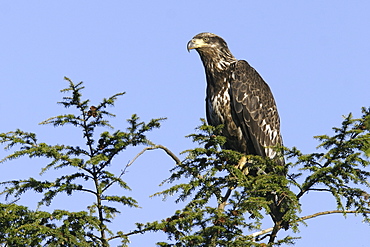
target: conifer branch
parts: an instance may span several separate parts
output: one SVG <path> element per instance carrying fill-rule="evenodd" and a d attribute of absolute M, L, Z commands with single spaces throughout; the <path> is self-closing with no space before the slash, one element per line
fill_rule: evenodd
<path fill-rule="evenodd" d="M 219 203 L 218 208 L 218 209 L 222 211 L 224 210 L 226 205 L 227 205 L 227 202 L 231 194 L 234 189 L 233 187 L 229 188 L 228 188 L 227 192 L 225 194 L 222 198 L 222 202 Z"/>
<path fill-rule="evenodd" d="M 302 217 L 297 220 L 297 222 L 313 218 L 324 215 L 340 213 L 347 214 L 352 214 L 361 213 L 370 214 L 370 211 L 365 211 L 361 212 L 354 210 L 333 210 L 329 211 L 326 211 L 320 212 L 310 215 Z"/>
<path fill-rule="evenodd" d="M 324 215 L 340 213 L 345 214 L 354 214 L 361 213 L 370 214 L 370 211 L 365 211 L 361 212 L 354 210 L 329 210 L 331 211 L 326 211 L 320 212 L 310 215 L 299 218 L 296 222 L 298 222 L 313 218 Z M 249 235 L 247 237 L 255 238 L 256 237 L 273 231 L 274 228 L 272 227 L 260 231 Z"/>
<path fill-rule="evenodd" d="M 144 153 L 149 150 L 161 149 L 165 151 L 176 163 L 176 165 L 182 164 L 179 158 L 170 150 L 166 147 L 162 145 L 153 145 L 149 147 L 147 147 L 145 148 L 134 157 L 126 166 L 126 168 L 132 165 L 136 160 L 139 157 Z"/>

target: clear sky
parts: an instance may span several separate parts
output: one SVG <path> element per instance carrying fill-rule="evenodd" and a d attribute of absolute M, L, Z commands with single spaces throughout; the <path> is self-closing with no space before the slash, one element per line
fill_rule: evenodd
<path fill-rule="evenodd" d="M 168 117 L 161 129 L 150 134 L 151 141 L 165 146 L 178 153 L 193 146 L 184 136 L 193 132 L 200 123 L 199 119 L 205 116 L 204 104 L 205 84 L 204 71 L 197 52 L 186 52 L 186 44 L 196 34 L 204 31 L 215 33 L 225 38 L 234 57 L 247 60 L 262 76 L 270 86 L 277 102 L 282 124 L 282 132 L 285 145 L 289 147 L 296 146 L 304 152 L 314 152 L 317 143 L 312 136 L 331 133 L 331 127 L 340 125 L 343 115 L 353 112 L 356 116 L 360 116 L 360 107 L 369 106 L 370 50 L 370 1 L 360 1 L 246 1 L 117 1 L 76 1 L 67 0 L 63 1 L 0 1 L 0 77 L 1 83 L 0 120 L 0 131 L 5 132 L 19 128 L 23 130 L 38 133 L 40 142 L 73 144 L 80 142 L 81 135 L 72 128 L 58 128 L 37 125 L 44 119 L 67 112 L 57 103 L 63 95 L 58 91 L 69 86 L 63 79 L 65 75 L 75 82 L 84 81 L 85 85 L 84 96 L 96 104 L 103 98 L 123 91 L 127 92 L 110 111 L 117 114 L 117 118 L 112 120 L 117 129 L 126 128 L 124 121 L 136 112 L 143 120 L 160 117 Z M 174 163 L 161 151 L 152 151 L 139 158 L 124 177 L 133 190 L 130 194 L 140 201 L 141 209 L 122 209 L 123 213 L 116 222 L 116 228 L 131 229 L 133 222 L 158 220 L 171 214 L 181 205 L 174 205 L 171 200 L 163 202 L 158 198 L 148 199 L 150 195 L 162 189 L 157 186 L 168 174 Z M 362 223 L 360 217 L 349 216 L 345 219 L 340 215 L 317 218 L 307 221 L 308 227 L 302 226 L 297 246 L 368 246 L 370 241 L 369 226 Z M 44 161 L 23 159 L 1 165 L 0 181 L 37 176 Z M 321 211 L 335 209 L 334 201 L 329 197 L 313 194 L 304 201 L 302 216 Z M 165 240 L 166 235 L 158 234 L 132 236 L 132 246 L 153 246 L 156 241 Z M 79 197 L 66 197 L 58 200 L 53 207 L 65 207 L 77 210 L 85 210 L 85 201 Z M 126 152 L 115 160 L 118 172 L 141 148 Z M 30 196 L 21 202 L 35 208 L 34 197 Z M 9 153 L 0 150 L 1 157 Z"/>

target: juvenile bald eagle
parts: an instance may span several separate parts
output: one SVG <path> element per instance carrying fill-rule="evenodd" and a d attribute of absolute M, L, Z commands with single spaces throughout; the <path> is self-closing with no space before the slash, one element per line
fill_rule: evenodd
<path fill-rule="evenodd" d="M 273 96 L 269 87 L 256 70 L 243 60 L 237 60 L 231 53 L 225 41 L 220 37 L 211 33 L 200 33 L 187 43 L 187 50 L 195 49 L 199 54 L 204 66 L 207 81 L 206 98 L 206 113 L 208 124 L 215 126 L 223 124 L 224 128 L 222 133 L 226 138 L 225 148 L 248 154 L 258 155 L 276 160 L 277 164 L 281 165 L 285 163 L 282 158 L 278 158 L 273 146 L 282 145 L 282 140 L 280 132 L 280 121 L 275 101 Z"/>

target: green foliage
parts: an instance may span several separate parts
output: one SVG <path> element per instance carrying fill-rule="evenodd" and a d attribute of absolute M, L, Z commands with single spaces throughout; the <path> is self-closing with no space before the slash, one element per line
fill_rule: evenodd
<path fill-rule="evenodd" d="M 297 196 L 299 198 L 311 191 L 318 191 L 329 192 L 336 200 L 338 209 L 343 210 L 353 209 L 363 214 L 365 220 L 369 220 L 368 212 L 369 210 L 369 194 L 363 189 L 370 187 L 369 181 L 370 172 L 365 169 L 370 165 L 368 153 L 370 146 L 370 127 L 369 123 L 370 115 L 369 109 L 362 108 L 363 116 L 359 119 L 353 119 L 352 113 L 345 117 L 340 128 L 333 127 L 334 132 L 334 136 L 323 135 L 314 137 L 322 143 L 317 147 L 327 151 L 322 153 L 315 153 L 304 155 L 296 149 L 288 150 L 287 157 L 296 157 L 297 159 L 293 166 L 299 167 L 299 173 L 291 174 L 290 179 L 292 183 L 300 190 Z M 297 181 L 301 179 L 301 184 Z"/>
<path fill-rule="evenodd" d="M 12 203 L 13 204 L 0 204 L 0 243 L 6 246 L 93 246 L 100 246 L 96 236 L 93 234 L 93 230 L 98 227 L 96 218 L 87 214 L 87 212 L 70 212 L 62 210 L 56 210 L 52 213 L 40 211 L 29 211 L 26 207 L 17 205 Z"/>
<path fill-rule="evenodd" d="M 177 202 L 184 201 L 190 201 L 187 205 L 172 216 L 160 222 L 148 223 L 145 227 L 166 232 L 173 244 L 162 242 L 157 245 L 162 246 L 258 246 L 253 237 L 249 236 L 247 232 L 260 229 L 262 219 L 268 214 L 276 220 L 277 215 L 284 215 L 284 220 L 292 222 L 298 218 L 296 214 L 299 210 L 299 205 L 295 195 L 288 188 L 288 181 L 284 174 L 286 167 L 274 167 L 275 173 L 256 172 L 260 175 L 253 175 L 252 171 L 261 171 L 268 170 L 274 166 L 274 161 L 257 156 L 250 155 L 246 156 L 234 151 L 220 148 L 225 142 L 225 138 L 220 135 L 222 126 L 214 127 L 207 125 L 203 119 L 202 124 L 198 129 L 198 133 L 188 136 L 201 146 L 184 152 L 188 155 L 183 162 L 172 170 L 172 175 L 165 182 L 172 183 L 183 178 L 188 179 L 183 183 L 177 184 L 166 190 L 156 194 L 165 197 L 177 194 Z M 244 158 L 248 162 L 241 167 L 239 162 Z"/>
<path fill-rule="evenodd" d="M 70 79 L 65 78 L 69 83 L 69 87 L 60 91 L 71 94 L 63 98 L 63 102 L 58 102 L 66 108 L 75 108 L 79 114 L 67 114 L 54 117 L 44 120 L 41 124 L 50 124 L 56 127 L 70 125 L 81 129 L 85 143 L 84 147 L 68 145 L 51 145 L 37 141 L 36 133 L 30 133 L 18 130 L 0 134 L 0 143 L 5 144 L 5 149 L 19 148 L 0 161 L 4 162 L 25 156 L 30 158 L 43 157 L 50 160 L 42 170 L 41 175 L 51 169 L 74 168 L 76 172 L 59 176 L 53 181 L 40 181 L 34 178 L 1 182 L 5 187 L 1 194 L 5 195 L 8 200 L 10 196 L 18 198 L 27 191 L 33 191 L 44 195 L 38 204 L 49 206 L 57 195 L 62 193 L 72 195 L 77 192 L 87 193 L 93 195 L 96 201 L 91 205 L 86 205 L 89 212 L 71 212 L 58 210 L 51 213 L 38 211 L 34 212 L 15 204 L 3 205 L 1 212 L 4 220 L 8 217 L 16 217 L 11 221 L 6 221 L 2 223 L 11 225 L 4 225 L 0 228 L 1 236 L 0 242 L 5 242 L 11 246 L 40 246 L 44 244 L 50 246 L 108 246 L 108 240 L 118 238 L 122 240 L 123 245 L 127 244 L 128 238 L 122 232 L 114 233 L 109 230 L 106 223 L 112 221 L 116 214 L 120 213 L 118 207 L 111 206 L 112 202 L 122 206 L 140 207 L 135 199 L 122 194 L 116 195 L 109 194 L 109 189 L 116 185 L 125 190 L 131 189 L 122 178 L 124 171 L 117 176 L 109 171 L 113 158 L 130 146 L 145 145 L 153 145 L 146 137 L 147 132 L 160 127 L 160 122 L 164 119 L 153 119 L 146 123 L 140 121 L 138 116 L 134 114 L 128 121 L 128 127 L 126 131 L 117 130 L 113 132 L 107 131 L 98 134 L 98 127 L 114 129 L 106 118 L 116 116 L 105 109 L 109 106 L 113 106 L 117 98 L 125 93 L 118 93 L 106 99 L 96 106 L 90 106 L 90 101 L 81 99 L 83 87 L 81 82 L 75 85 Z"/>
<path fill-rule="evenodd" d="M 299 229 L 299 224 L 310 218 L 333 213 L 356 213 L 369 223 L 370 205 L 369 185 L 370 129 L 370 109 L 363 108 L 363 116 L 355 120 L 351 114 L 345 117 L 341 127 L 333 129 L 335 134 L 317 136 L 319 153 L 303 154 L 296 148 L 274 147 L 288 162 L 284 165 L 276 165 L 276 161 L 257 156 L 247 155 L 221 148 L 226 140 L 221 134 L 222 126 L 208 126 L 203 119 L 196 133 L 188 136 L 198 147 L 184 151 L 186 157 L 182 162 L 168 149 L 161 145 L 154 145 L 146 136 L 147 132 L 160 127 L 161 119 L 153 119 L 146 123 L 141 121 L 134 113 L 129 120 L 126 131 L 115 130 L 106 118 L 116 116 L 106 110 L 108 106 L 114 106 L 116 99 L 124 93 L 118 93 L 94 106 L 87 100 L 82 99 L 83 82 L 75 84 L 67 78 L 69 87 L 61 91 L 70 94 L 58 103 L 67 108 L 74 108 L 77 114 L 70 113 L 50 118 L 42 122 L 56 127 L 70 125 L 80 129 L 84 140 L 84 146 L 64 145 L 51 145 L 38 141 L 36 134 L 18 130 L 0 134 L 0 143 L 13 152 L 2 159 L 1 163 L 22 157 L 36 158 L 41 157 L 49 160 L 41 171 L 41 176 L 51 169 L 70 170 L 49 181 L 32 178 L 0 182 L 4 187 L 0 193 L 7 199 L 18 199 L 26 192 L 33 191 L 42 195 L 39 206 L 49 206 L 60 193 L 73 196 L 76 192 L 91 194 L 95 199 L 83 212 L 71 212 L 63 210 L 55 210 L 51 212 L 33 211 L 12 202 L 8 204 L 0 204 L 0 245 L 9 246 L 108 246 L 111 240 L 120 238 L 122 246 L 128 246 L 129 236 L 150 231 L 159 231 L 167 234 L 168 242 L 157 242 L 157 246 L 205 246 L 283 246 L 294 243 L 296 238 L 289 236 L 278 238 L 278 231 L 291 229 L 295 234 Z M 137 228 L 128 233 L 110 231 L 107 224 L 112 222 L 123 206 L 140 207 L 135 199 L 124 194 L 130 187 L 122 178 L 127 167 L 119 174 L 114 174 L 111 170 L 113 159 L 128 148 L 140 145 L 147 146 L 127 166 L 146 150 L 163 149 L 176 163 L 169 178 L 162 182 L 173 186 L 154 195 L 165 198 L 176 195 L 176 203 L 184 202 L 185 206 L 163 220 L 147 223 L 136 223 Z M 322 212 L 302 217 L 300 207 L 303 199 L 309 192 L 329 193 L 336 200 L 337 210 Z M 123 193 L 115 194 L 110 193 L 113 186 L 121 188 Z M 265 230 L 266 218 L 270 218 L 271 226 Z"/>
<path fill-rule="evenodd" d="M 175 212 L 172 216 L 159 222 L 155 222 L 139 226 L 155 231 L 163 231 L 168 234 L 169 242 L 159 242 L 158 246 L 274 246 L 293 244 L 295 239 L 288 236 L 282 239 L 277 239 L 277 233 L 288 226 L 294 232 L 298 231 L 298 224 L 304 220 L 317 216 L 319 214 L 303 217 L 299 216 L 302 197 L 310 191 L 329 192 L 336 200 L 338 210 L 324 214 L 342 212 L 344 216 L 347 212 L 361 214 L 365 221 L 369 221 L 370 205 L 370 195 L 365 191 L 370 187 L 369 180 L 370 172 L 365 169 L 369 166 L 368 154 L 370 146 L 370 118 L 369 109 L 364 108 L 362 119 L 353 119 L 351 114 L 344 118 L 341 128 L 333 128 L 334 136 L 321 135 L 316 137 L 321 143 L 318 148 L 326 150 L 322 153 L 303 154 L 295 148 L 283 150 L 286 158 L 291 161 L 283 167 L 276 166 L 272 160 L 250 155 L 246 156 L 247 165 L 240 166 L 243 155 L 234 151 L 220 148 L 226 140 L 219 134 L 223 126 L 214 127 L 206 125 L 204 120 L 197 133 L 189 136 L 200 146 L 185 152 L 187 156 L 183 162 L 172 170 L 172 175 L 164 182 L 173 183 L 177 180 L 181 182 L 155 195 L 165 197 L 176 195 L 177 202 L 184 201 L 188 202 L 184 208 Z M 272 228 L 261 232 L 262 219 L 266 217 L 270 217 L 273 223 Z M 250 231 L 261 231 L 254 234 Z"/>

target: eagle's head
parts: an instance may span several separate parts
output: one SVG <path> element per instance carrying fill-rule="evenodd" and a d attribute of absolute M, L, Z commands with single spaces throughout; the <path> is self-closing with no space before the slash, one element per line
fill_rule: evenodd
<path fill-rule="evenodd" d="M 223 38 L 212 33 L 205 32 L 196 35 L 188 42 L 187 47 L 188 51 L 195 49 L 199 54 L 205 66 L 207 67 L 210 65 L 217 65 L 212 67 L 220 67 L 220 65 L 230 64 L 232 62 L 236 61 L 236 60 L 229 50 L 227 44 Z"/>
<path fill-rule="evenodd" d="M 225 49 L 229 49 L 225 41 L 220 37 L 212 33 L 205 32 L 196 35 L 188 42 L 187 46 L 188 52 L 192 49 L 197 49 L 195 50 L 201 51 L 213 49 L 217 49 L 221 50 L 227 48 Z"/>

